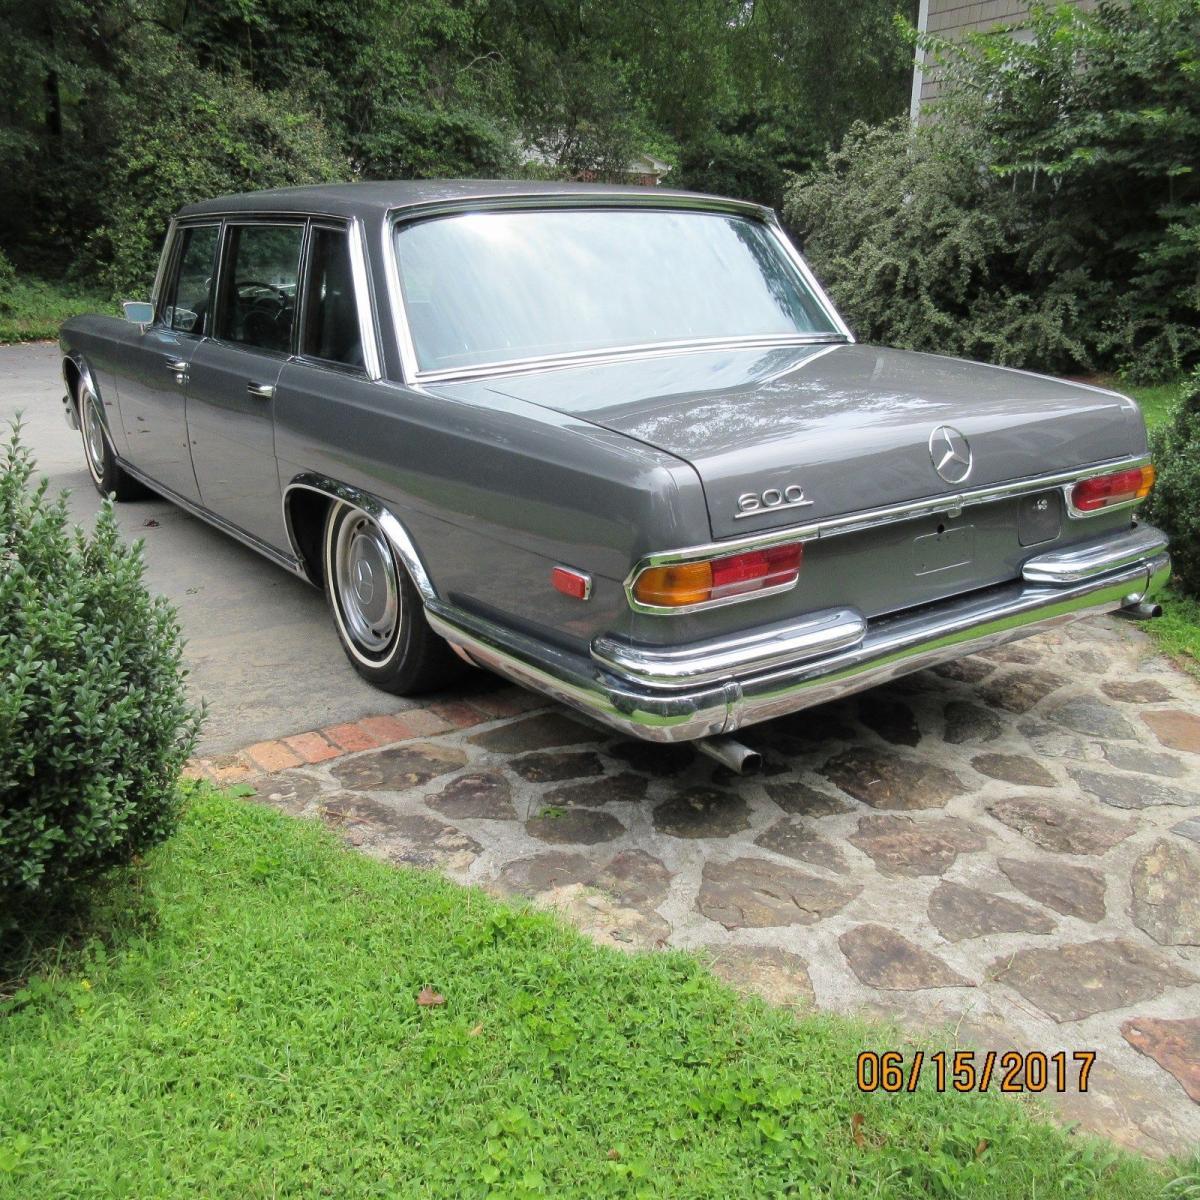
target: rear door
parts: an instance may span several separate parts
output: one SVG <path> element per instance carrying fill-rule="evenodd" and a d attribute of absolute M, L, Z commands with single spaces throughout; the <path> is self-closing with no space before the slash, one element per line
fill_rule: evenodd
<path fill-rule="evenodd" d="M 304 219 L 228 221 L 221 258 L 213 336 L 197 346 L 189 367 L 187 418 L 195 474 L 203 504 L 217 515 L 270 546 L 286 550 L 289 544 L 283 519 L 274 447 L 275 388 L 282 367 L 294 348 L 300 262 L 306 231 Z"/>
<path fill-rule="evenodd" d="M 220 222 L 179 227 L 176 231 L 154 324 L 133 340 L 123 358 L 119 393 L 129 462 L 152 479 L 188 501 L 200 501 L 200 494 L 190 459 L 185 404 L 186 381 L 191 362 L 209 326 Z"/>

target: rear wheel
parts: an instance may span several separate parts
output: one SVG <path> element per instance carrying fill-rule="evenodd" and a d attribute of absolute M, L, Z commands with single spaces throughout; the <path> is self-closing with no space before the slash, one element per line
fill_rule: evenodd
<path fill-rule="evenodd" d="M 353 666 L 363 678 L 385 691 L 406 695 L 445 687 L 462 674 L 463 666 L 445 642 L 429 628 L 418 592 L 378 523 L 366 511 L 340 502 L 332 506 L 326 520 L 323 542 L 323 569 L 325 592 L 342 645 Z"/>
<path fill-rule="evenodd" d="M 146 494 L 146 489 L 136 480 L 120 467 L 113 452 L 102 415 L 101 402 L 86 382 L 80 381 L 77 392 L 78 416 L 87 466 L 97 490 L 103 495 L 112 495 L 119 501 L 136 499 Z"/>

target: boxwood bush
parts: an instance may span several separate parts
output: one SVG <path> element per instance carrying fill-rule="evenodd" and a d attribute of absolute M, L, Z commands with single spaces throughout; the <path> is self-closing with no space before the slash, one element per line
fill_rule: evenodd
<path fill-rule="evenodd" d="M 200 717 L 185 695 L 179 626 L 172 606 L 147 592 L 140 543 L 130 546 L 121 539 L 109 501 L 104 504 L 91 535 L 70 523 L 65 496 L 50 497 L 47 481 L 33 484 L 33 458 L 15 429 L 0 453 L 0 933 L 33 901 L 39 904 L 107 867 L 123 863 L 169 835 L 178 816 L 178 776 L 195 743 Z"/>
<path fill-rule="evenodd" d="M 1143 514 L 1147 520 L 1163 529 L 1171 538 L 1171 552 L 1176 580 L 1184 591 L 1194 596 L 1200 596 L 1200 371 L 1196 371 L 1185 385 L 1172 419 L 1151 434 L 1151 451 L 1158 473 L 1156 485 L 1143 509 Z"/>

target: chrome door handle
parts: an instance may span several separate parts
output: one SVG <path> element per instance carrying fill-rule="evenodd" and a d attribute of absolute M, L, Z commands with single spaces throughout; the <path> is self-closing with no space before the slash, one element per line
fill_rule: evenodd
<path fill-rule="evenodd" d="M 187 373 L 189 365 L 188 361 L 180 359 L 171 359 L 166 361 L 165 365 L 168 371 L 174 374 L 176 382 L 182 384 L 187 381 Z"/>
<path fill-rule="evenodd" d="M 274 392 L 274 385 L 259 383 L 250 380 L 247 384 L 247 391 L 249 395 L 264 399 L 272 399 Z"/>

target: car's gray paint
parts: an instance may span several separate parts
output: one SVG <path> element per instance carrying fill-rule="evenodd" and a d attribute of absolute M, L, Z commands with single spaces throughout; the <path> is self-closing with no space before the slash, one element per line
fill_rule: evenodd
<path fill-rule="evenodd" d="M 798 481 L 815 504 L 795 512 L 795 520 L 868 508 L 877 503 L 953 492 L 933 472 L 925 444 L 934 425 L 951 422 L 972 438 L 978 459 L 972 484 L 1144 453 L 1144 429 L 1133 402 L 1103 390 L 947 359 L 855 346 L 702 350 L 418 387 L 405 385 L 387 305 L 391 215 L 408 207 L 483 199 L 630 194 L 619 188 L 466 182 L 324 186 L 221 198 L 182 209 L 180 220 L 220 213 L 292 212 L 345 217 L 364 222 L 373 307 L 383 335 L 385 378 L 377 381 L 292 360 L 279 373 L 271 408 L 238 435 L 217 404 L 194 412 L 196 432 L 210 451 L 201 490 L 204 506 L 292 557 L 280 504 L 290 482 L 308 474 L 331 478 L 376 496 L 407 528 L 442 600 L 564 648 L 583 652 L 594 635 L 607 632 L 661 644 L 686 641 L 848 602 L 871 616 L 1013 576 L 1026 552 L 1015 543 L 1015 502 L 968 511 L 964 516 L 912 521 L 808 545 L 800 586 L 782 595 L 697 614 L 658 617 L 632 613 L 620 585 L 634 562 L 646 554 L 768 528 L 774 518 L 731 521 L 737 494 Z M 117 453 L 140 465 L 134 350 L 160 336 L 112 318 L 84 317 L 63 326 L 63 349 L 96 371 Z M 912 540 L 939 526 L 972 525 L 981 570 L 919 577 L 912 572 Z M 550 589 L 549 569 L 559 562 L 589 571 L 596 580 L 592 600 L 583 605 Z M 1064 523 L 1062 545 L 1129 524 L 1128 512 Z M 219 438 L 242 446 L 241 471 L 219 469 Z M 132 399 L 124 423 L 115 418 L 126 387 Z M 245 416 L 241 395 L 226 402 Z"/>
<path fill-rule="evenodd" d="M 693 463 L 702 478 L 710 504 L 713 538 L 729 537 L 1004 481 L 1145 452 L 1144 431 L 1133 402 L 1109 391 L 948 358 L 862 345 L 829 345 L 687 354 L 517 376 L 458 388 L 459 395 L 501 392 L 592 421 Z M 933 471 L 929 449 L 930 432 L 947 422 L 965 434 L 976 456 L 971 475 L 962 484 L 948 484 Z M 763 510 L 749 518 L 738 516 L 738 495 L 798 484 L 812 504 L 800 510 Z"/>

